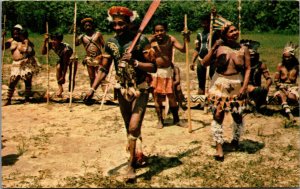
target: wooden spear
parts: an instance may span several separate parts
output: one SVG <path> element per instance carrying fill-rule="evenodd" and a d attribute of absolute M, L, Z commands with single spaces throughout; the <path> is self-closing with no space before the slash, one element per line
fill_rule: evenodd
<path fill-rule="evenodd" d="M 73 47 L 72 64 L 73 64 L 72 67 L 71 79 L 70 83 L 71 81 L 70 94 L 70 98 L 69 105 L 70 111 L 72 111 L 71 107 L 72 103 L 73 85 L 73 80 L 75 69 L 75 65 L 77 60 L 75 59 L 77 58 L 76 55 L 76 48 L 75 44 L 76 36 L 76 26 L 77 10 L 77 5 L 75 0 L 74 5 L 74 21 L 73 38 Z"/>
<path fill-rule="evenodd" d="M 50 75 L 49 71 L 50 73 L 49 68 L 49 39 L 47 42 L 47 52 L 46 56 L 47 70 L 47 106 L 49 103 L 49 87 L 50 89 L 49 85 L 50 87 L 49 82 L 49 73 Z M 47 34 L 49 38 L 48 23 L 48 22 L 46 22 L 46 36 Z"/>
<path fill-rule="evenodd" d="M 188 115 L 188 132 L 191 133 L 192 131 L 191 117 L 190 102 L 190 86 L 189 69 L 189 57 L 188 50 L 189 52 L 188 44 L 189 42 L 187 38 L 185 38 L 186 54 L 186 72 L 187 88 L 187 103 L 188 107 L 187 111 Z M 184 32 L 186 33 L 188 32 L 187 21 L 187 16 L 185 13 L 184 18 Z"/>

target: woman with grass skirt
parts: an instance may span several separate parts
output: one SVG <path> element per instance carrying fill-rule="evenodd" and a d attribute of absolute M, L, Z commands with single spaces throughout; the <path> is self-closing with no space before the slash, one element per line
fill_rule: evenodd
<path fill-rule="evenodd" d="M 274 96 L 278 97 L 282 104 L 282 107 L 290 120 L 295 121 L 290 109 L 289 104 L 290 103 L 299 103 L 299 87 L 297 83 L 297 79 L 299 74 L 299 62 L 297 58 L 295 56 L 295 50 L 299 47 L 297 46 L 296 46 L 290 42 L 285 47 L 282 56 L 282 62 L 278 64 L 277 68 L 277 72 L 275 73 L 274 80 L 276 86 L 277 92 L 275 92 Z"/>
<path fill-rule="evenodd" d="M 245 46 L 241 46 L 238 41 L 239 33 L 238 29 L 230 22 L 224 19 L 221 27 L 221 39 L 217 40 L 216 42 L 208 53 L 203 59 L 202 63 L 205 67 L 213 63 L 216 69 L 212 79 L 211 86 L 208 92 L 208 99 L 213 115 L 212 127 L 213 139 L 216 143 L 216 153 L 213 157 L 218 161 L 224 161 L 223 145 L 224 141 L 223 136 L 223 122 L 225 115 L 225 113 L 230 111 L 233 118 L 233 138 L 231 143 L 234 148 L 237 149 L 244 124 L 242 115 L 245 104 L 244 98 L 247 91 L 247 86 L 249 81 L 250 71 L 250 56 L 248 48 Z"/>
<path fill-rule="evenodd" d="M 24 80 L 25 86 L 25 102 L 29 102 L 29 98 L 31 94 L 32 83 L 32 79 L 34 75 L 36 75 L 39 71 L 39 64 L 35 56 L 34 45 L 28 38 L 28 31 L 18 24 L 13 27 L 11 35 L 13 36 L 5 42 L 5 44 L 3 40 L 2 48 L 9 49 L 11 50 L 12 58 L 13 60 L 11 68 L 11 73 L 9 81 L 9 86 L 7 94 L 7 98 L 3 105 L 4 106 L 11 105 L 11 99 L 13 95 L 15 88 L 20 80 Z M 5 36 L 5 31 L 2 35 Z"/>

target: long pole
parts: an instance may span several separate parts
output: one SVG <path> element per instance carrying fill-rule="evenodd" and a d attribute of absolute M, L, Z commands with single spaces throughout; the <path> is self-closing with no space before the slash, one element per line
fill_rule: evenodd
<path fill-rule="evenodd" d="M 49 103 L 49 87 L 50 89 L 49 85 L 50 87 L 49 82 L 49 71 L 50 73 L 49 68 L 49 41 L 47 41 L 47 52 L 46 56 L 47 70 L 47 106 Z M 49 35 L 48 22 L 46 22 L 46 36 L 47 34 L 49 38 Z"/>
<path fill-rule="evenodd" d="M 77 5 L 75 0 L 74 5 L 74 21 L 73 38 L 73 48 L 72 63 L 70 64 L 74 64 L 72 66 L 71 80 L 70 83 L 71 81 L 70 94 L 70 98 L 69 105 L 70 111 L 72 111 L 71 106 L 72 106 L 72 102 L 73 86 L 73 81 L 74 77 L 75 65 L 77 60 L 76 59 L 76 48 L 75 44 L 76 36 L 76 26 L 77 10 Z"/>
<path fill-rule="evenodd" d="M 238 0 L 238 8 L 239 14 L 238 18 L 239 22 L 238 24 L 239 30 L 239 41 L 241 38 L 241 11 L 242 9 L 241 4 L 241 0 Z"/>
<path fill-rule="evenodd" d="M 186 76 L 187 84 L 187 97 L 188 95 L 187 99 L 188 107 L 187 111 L 188 115 L 188 132 L 191 133 L 192 131 L 191 117 L 190 102 L 190 86 L 189 69 L 189 57 L 188 50 L 189 52 L 188 43 L 189 43 L 187 39 L 185 39 L 186 53 L 186 72 L 187 78 Z M 187 32 L 188 32 L 187 21 L 187 16 L 185 13 L 184 18 L 184 31 Z"/>
<path fill-rule="evenodd" d="M 210 70 L 210 66 L 207 66 L 206 70 L 206 74 L 205 91 L 205 98 L 206 96 L 205 101 L 204 112 L 207 113 L 208 113 L 208 92 L 210 84 L 210 79 L 209 74 Z M 212 46 L 212 40 L 213 30 L 213 26 L 214 12 L 212 12 L 216 10 L 212 10 L 211 12 L 210 19 L 210 26 L 209 41 L 208 50 L 210 50 Z"/>

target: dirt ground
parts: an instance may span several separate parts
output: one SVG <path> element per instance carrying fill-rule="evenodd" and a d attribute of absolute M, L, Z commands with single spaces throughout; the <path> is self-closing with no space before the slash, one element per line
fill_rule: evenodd
<path fill-rule="evenodd" d="M 125 150 L 127 142 L 125 129 L 118 105 L 104 105 L 103 109 L 99 110 L 100 104 L 89 106 L 79 103 L 73 103 L 71 112 L 68 103 L 31 103 L 25 104 L 21 101 L 13 101 L 13 105 L 2 107 L 2 187 L 46 187 L 50 188 L 55 187 L 260 187 L 264 186 L 291 187 L 299 187 L 299 116 L 296 125 L 290 126 L 277 108 L 267 107 L 265 114 L 255 113 L 250 113 L 245 116 L 245 124 L 244 133 L 241 138 L 241 148 L 237 151 L 225 150 L 225 162 L 216 162 L 212 157 L 215 151 L 211 135 L 210 124 L 212 120 L 212 116 L 197 108 L 191 110 L 193 132 L 189 134 L 188 129 L 172 125 L 172 116 L 168 115 L 166 120 L 167 126 L 162 129 L 156 129 L 156 115 L 153 106 L 149 105 L 144 120 L 142 130 L 144 152 L 148 158 L 148 165 L 137 170 L 137 182 L 133 184 L 125 184 L 122 180 L 129 154 Z M 84 67 L 79 65 L 75 92 L 86 92 L 89 88 L 88 76 Z M 42 71 L 34 80 L 34 89 L 45 90 L 47 86 L 47 76 L 45 66 Z M 225 119 L 224 129 L 226 142 L 231 142 L 231 123 L 232 119 L 229 114 Z M 52 67 L 50 73 L 50 90 L 54 93 L 57 87 L 55 80 L 54 70 Z M 191 72 L 191 84 L 192 94 L 196 94 L 197 81 L 195 72 Z M 3 65 L 3 89 L 7 83 L 9 73 L 9 65 Z M 183 119 L 187 119 L 186 112 L 180 112 Z M 20 82 L 19 88 L 23 89 L 24 85 Z M 183 68 L 182 79 L 184 80 L 184 72 Z M 183 89 L 186 84 L 183 80 Z M 98 93 L 103 93 L 99 88 Z M 180 67 L 184 68 L 183 62 Z"/>

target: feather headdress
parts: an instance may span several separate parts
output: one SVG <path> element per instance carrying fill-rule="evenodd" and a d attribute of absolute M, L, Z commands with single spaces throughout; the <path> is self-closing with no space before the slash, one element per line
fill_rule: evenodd
<path fill-rule="evenodd" d="M 129 17 L 131 23 L 132 22 L 138 17 L 138 15 L 136 11 L 133 11 L 126 7 L 120 6 L 114 6 L 112 7 L 108 10 L 108 16 L 107 18 L 109 22 L 112 22 L 113 21 L 113 17 L 116 16 L 122 16 Z"/>
<path fill-rule="evenodd" d="M 227 27 L 233 24 L 231 21 L 229 21 L 221 16 L 219 15 L 215 15 L 213 18 L 213 29 L 216 30 L 220 30 L 222 31 Z"/>
<path fill-rule="evenodd" d="M 298 45 L 294 45 L 292 42 L 288 42 L 290 43 L 287 43 L 283 51 L 283 54 L 288 53 L 289 53 L 294 56 L 295 55 L 295 51 L 298 47 Z"/>

